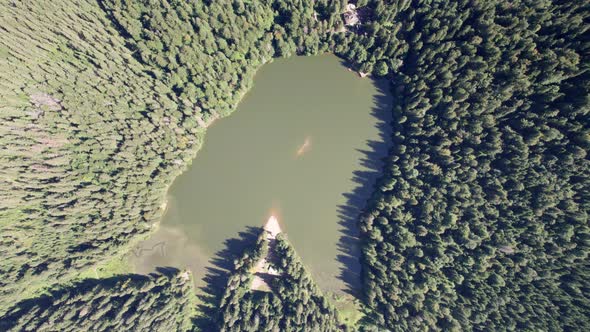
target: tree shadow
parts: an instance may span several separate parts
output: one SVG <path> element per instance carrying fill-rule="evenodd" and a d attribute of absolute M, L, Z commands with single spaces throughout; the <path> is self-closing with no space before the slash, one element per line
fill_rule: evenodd
<path fill-rule="evenodd" d="M 226 288 L 229 277 L 234 270 L 234 261 L 240 259 L 245 251 L 256 246 L 258 237 L 261 232 L 261 228 L 249 226 L 245 231 L 239 233 L 237 237 L 228 239 L 224 241 L 224 248 L 216 253 L 210 260 L 203 279 L 206 284 L 197 290 L 197 295 L 198 303 L 197 308 L 201 315 L 193 319 L 194 325 L 201 331 L 214 331 L 216 328 L 216 320 L 219 314 L 219 305 Z"/>
<path fill-rule="evenodd" d="M 386 80 L 373 80 L 377 88 L 377 93 L 373 99 L 373 106 L 370 113 L 379 120 L 376 125 L 379 131 L 379 141 L 371 140 L 367 141 L 368 149 L 359 150 L 363 155 L 359 165 L 364 169 L 354 171 L 352 179 L 357 185 L 352 192 L 342 194 L 346 199 L 346 204 L 338 206 L 339 222 L 341 234 L 338 245 L 339 254 L 337 258 L 341 265 L 339 278 L 346 284 L 345 292 L 360 299 L 362 283 L 361 278 L 361 242 L 359 228 L 359 217 L 365 208 L 374 191 L 375 185 L 381 175 L 384 165 L 384 161 L 391 146 L 392 128 L 391 124 L 392 118 L 393 100 L 390 92 L 390 83 Z"/>

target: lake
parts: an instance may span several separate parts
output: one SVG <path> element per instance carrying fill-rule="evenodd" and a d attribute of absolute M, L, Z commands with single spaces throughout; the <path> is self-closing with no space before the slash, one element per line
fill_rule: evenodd
<path fill-rule="evenodd" d="M 322 289 L 336 293 L 356 287 L 358 280 L 358 267 L 354 225 L 356 216 L 370 193 L 382 158 L 386 153 L 391 107 L 391 100 L 387 93 L 389 89 L 385 83 L 363 78 L 348 70 L 335 55 L 275 59 L 263 66 L 256 75 L 253 88 L 248 92 L 232 115 L 214 122 L 207 131 L 204 144 L 189 169 L 175 180 L 169 191 L 167 210 L 157 232 L 132 252 L 131 259 L 137 273 L 150 273 L 158 266 L 188 267 L 193 271 L 197 285 L 201 284 L 207 268 L 211 268 L 235 238 L 251 226 L 261 227 L 271 214 L 277 217 L 292 244 Z"/>

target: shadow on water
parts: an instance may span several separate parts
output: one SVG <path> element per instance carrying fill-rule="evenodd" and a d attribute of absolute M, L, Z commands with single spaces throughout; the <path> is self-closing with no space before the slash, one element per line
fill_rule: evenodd
<path fill-rule="evenodd" d="M 240 232 L 236 238 L 232 238 L 225 240 L 223 249 L 217 252 L 210 260 L 203 279 L 205 285 L 199 288 L 197 296 L 199 300 L 198 311 L 202 314 L 193 320 L 194 324 L 201 331 L 215 331 L 215 320 L 218 316 L 219 312 L 219 305 L 227 284 L 230 275 L 234 269 L 234 261 L 242 257 L 244 251 L 255 246 L 257 240 L 262 228 L 249 226 L 246 231 Z"/>
<path fill-rule="evenodd" d="M 379 141 L 370 140 L 366 143 L 369 149 L 357 150 L 363 154 L 361 165 L 364 169 L 353 172 L 352 180 L 356 183 L 356 188 L 351 192 L 342 194 L 346 199 L 346 204 L 338 207 L 339 221 L 341 229 L 341 235 L 338 245 L 339 254 L 337 258 L 341 265 L 339 278 L 346 284 L 346 292 L 356 297 L 360 297 L 361 291 L 361 270 L 360 257 L 361 253 L 358 223 L 360 214 L 364 209 L 374 190 L 375 184 L 380 177 L 384 164 L 383 160 L 387 157 L 391 144 L 392 129 L 391 125 L 393 102 L 390 92 L 388 80 L 374 80 L 377 90 L 377 94 L 373 99 L 374 103 L 370 113 L 379 120 L 376 125 L 379 131 Z"/>

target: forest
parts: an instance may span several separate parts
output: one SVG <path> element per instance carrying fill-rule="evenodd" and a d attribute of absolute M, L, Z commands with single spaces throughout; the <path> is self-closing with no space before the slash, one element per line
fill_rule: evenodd
<path fill-rule="evenodd" d="M 236 261 L 233 273 L 230 275 L 226 289 L 221 299 L 217 327 L 221 332 L 238 331 L 341 331 L 341 324 L 335 309 L 323 295 L 308 273 L 284 234 L 279 234 L 274 244 L 270 245 L 265 239 L 265 231 L 261 231 L 258 240 L 251 249 L 246 251 L 240 259 Z M 270 291 L 251 290 L 253 275 L 252 271 L 258 261 L 269 254 L 276 259 L 271 264 L 278 275 L 271 278 L 269 285 Z"/>
<path fill-rule="evenodd" d="M 586 330 L 590 328 L 588 316 L 590 290 L 588 262 L 590 231 L 588 220 L 590 187 L 588 151 L 589 72 L 588 5 L 577 2 L 545 1 L 504 3 L 464 1 L 460 2 L 415 3 L 396 13 L 402 24 L 396 36 L 405 41 L 403 63 L 392 76 L 392 90 L 398 103 L 394 110 L 394 144 L 379 186 L 361 220 L 363 239 L 364 295 L 377 323 L 396 330 L 434 329 L 451 330 Z"/>
<path fill-rule="evenodd" d="M 149 276 L 122 275 L 105 279 L 77 280 L 101 263 L 126 251 L 153 232 L 163 212 L 162 203 L 172 180 L 188 166 L 200 147 L 208 125 L 216 118 L 228 116 L 251 86 L 255 72 L 274 57 L 333 53 L 344 59 L 352 70 L 388 81 L 394 98 L 391 150 L 375 190 L 359 219 L 363 289 L 361 297 L 365 316 L 356 327 L 343 327 L 331 303 L 323 296 L 286 239 L 277 238 L 276 255 L 284 278 L 276 279 L 275 292 L 248 292 L 247 286 L 252 259 L 268 250 L 261 241 L 237 263 L 221 303 L 221 316 L 211 318 L 221 331 L 247 331 L 252 327 L 290 331 L 336 331 L 348 328 L 367 331 L 462 330 L 522 330 L 573 331 L 590 330 L 590 162 L 588 154 L 590 147 L 590 4 L 583 1 L 547 0 L 484 1 L 478 0 L 354 0 L 361 22 L 349 27 L 342 18 L 348 1 L 231 0 L 227 1 L 134 0 L 18 1 L 0 1 L 0 201 L 0 330 L 72 330 L 193 330 L 191 317 L 196 316 L 191 276 L 177 271 L 159 272 Z"/>
<path fill-rule="evenodd" d="M 190 293 L 193 287 L 190 273 L 170 270 L 164 270 L 148 276 L 128 275 L 105 279 L 90 279 L 47 296 L 27 300 L 15 307 L 0 319 L 0 330 L 5 331 L 71 331 L 75 330 L 84 331 L 178 331 L 190 329 L 192 310 Z"/>

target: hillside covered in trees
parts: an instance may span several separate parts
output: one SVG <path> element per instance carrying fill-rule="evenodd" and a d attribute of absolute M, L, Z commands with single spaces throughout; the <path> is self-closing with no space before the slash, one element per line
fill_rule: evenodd
<path fill-rule="evenodd" d="M 14 307 L 4 316 L 0 318 L 0 330 L 5 331 L 188 331 L 191 327 L 190 319 L 194 309 L 191 305 L 192 282 L 189 272 L 171 271 L 164 271 L 150 276 L 127 275 L 101 280 L 88 280 L 46 296 L 25 301 Z"/>
<path fill-rule="evenodd" d="M 590 272 L 589 268 L 590 232 L 588 217 L 590 210 L 589 113 L 589 73 L 588 3 L 560 1 L 484 1 L 435 2 L 413 1 L 389 14 L 401 24 L 395 36 L 404 41 L 401 65 L 391 74 L 392 88 L 397 105 L 394 110 L 394 142 L 383 177 L 361 224 L 364 243 L 363 258 L 366 304 L 371 308 L 378 324 L 400 330 L 426 329 L 459 330 L 467 329 L 586 330 L 590 328 Z M 380 53 L 380 45 L 370 51 Z"/>
<path fill-rule="evenodd" d="M 244 253 L 243 257 L 235 262 L 235 268 L 230 277 L 225 292 L 222 297 L 220 305 L 220 312 L 217 325 L 221 332 L 237 331 L 341 331 L 341 325 L 335 309 L 322 294 L 305 268 L 294 250 L 283 234 L 279 234 L 271 246 L 266 239 L 266 232 L 262 231 L 257 243 L 252 248 Z M 269 289 L 263 291 L 259 290 L 252 290 L 255 266 L 261 259 L 268 255 L 274 258 L 270 263 L 276 274 L 267 276 Z"/>
<path fill-rule="evenodd" d="M 188 129 L 177 125 L 173 111 L 178 109 L 177 103 L 166 96 L 167 86 L 147 75 L 144 67 L 134 59 L 125 42 L 97 4 L 92 1 L 78 1 L 75 6 L 65 1 L 2 1 L 0 11 L 0 78 L 1 112 L 0 139 L 2 143 L 0 177 L 0 312 L 12 302 L 40 288 L 71 277 L 77 273 L 130 248 L 131 242 L 149 233 L 161 214 L 160 206 L 171 178 L 179 173 L 192 155 L 186 151 L 196 148 L 201 139 L 194 136 L 197 128 Z"/>
<path fill-rule="evenodd" d="M 39 289 L 65 281 L 130 247 L 153 230 L 163 211 L 161 206 L 168 186 L 194 157 L 210 120 L 230 114 L 251 85 L 255 70 L 274 57 L 332 52 L 345 59 L 354 70 L 389 80 L 394 99 L 392 147 L 377 188 L 360 219 L 366 329 L 417 330 L 590 330 L 590 194 L 589 53 L 590 5 L 583 1 L 543 0 L 490 1 L 354 0 L 361 23 L 345 28 L 342 17 L 347 1 L 234 0 L 230 1 L 135 0 L 5 1 L 0 4 L 0 194 L 0 326 L 37 328 L 53 320 L 65 329 L 73 322 L 99 330 L 122 326 L 151 326 L 156 330 L 175 330 L 184 324 L 187 290 L 167 276 L 130 281 L 129 288 L 104 286 L 70 289 L 16 309 L 8 307 L 37 293 Z M 243 291 L 246 260 L 239 266 L 224 299 L 221 329 L 257 321 L 260 326 L 313 326 L 328 331 L 336 329 L 335 313 L 323 299 L 287 243 L 282 240 L 281 267 L 289 278 L 280 279 L 277 292 L 259 295 Z M 132 316 L 126 321 L 113 321 L 109 312 L 121 304 L 155 310 L 147 317 Z M 52 307 L 71 294 L 73 306 Z M 93 307 L 92 322 L 80 314 Z M 176 317 L 165 322 L 157 320 L 159 309 L 165 317 Z M 144 296 L 149 303 L 131 301 Z"/>

